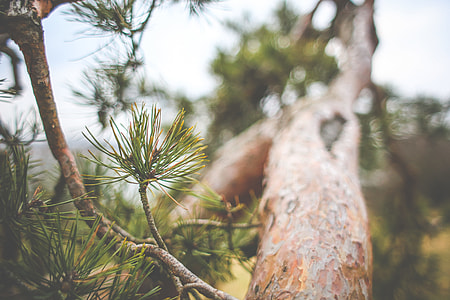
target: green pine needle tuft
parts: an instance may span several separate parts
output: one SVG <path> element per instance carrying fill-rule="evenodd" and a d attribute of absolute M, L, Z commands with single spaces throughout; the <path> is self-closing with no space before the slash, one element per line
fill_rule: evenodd
<path fill-rule="evenodd" d="M 184 111 L 179 112 L 164 138 L 161 126 L 161 111 L 154 106 L 150 112 L 144 109 L 144 104 L 140 110 L 133 104 L 132 111 L 132 120 L 128 127 L 121 131 L 112 118 L 110 124 L 114 137 L 114 143 L 105 142 L 103 146 L 87 128 L 88 134 L 83 134 L 98 151 L 106 156 L 109 162 L 104 161 L 90 151 L 91 157 L 83 156 L 93 162 L 114 171 L 114 175 L 96 178 L 101 183 L 115 182 L 123 180 L 139 184 L 148 184 L 157 189 L 164 190 L 164 188 L 175 189 L 177 184 L 191 182 L 193 175 L 203 168 L 206 157 L 203 151 L 206 147 L 201 143 L 202 139 L 194 133 L 194 127 L 184 128 Z"/>

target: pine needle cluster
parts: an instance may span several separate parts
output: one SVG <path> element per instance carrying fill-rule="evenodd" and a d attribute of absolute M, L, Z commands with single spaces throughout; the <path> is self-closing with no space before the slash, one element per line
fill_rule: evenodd
<path fill-rule="evenodd" d="M 172 255 L 197 276 L 211 282 L 230 279 L 232 275 L 230 270 L 234 261 L 240 261 L 249 268 L 244 248 L 253 243 L 255 225 L 248 212 L 247 223 L 237 223 L 231 213 L 247 209 L 242 206 L 232 207 L 206 186 L 204 193 L 197 195 L 203 201 L 205 208 L 212 212 L 231 216 L 224 221 L 216 219 L 206 220 L 198 219 L 192 213 L 192 219 L 184 220 L 171 217 L 171 212 L 179 203 L 175 198 L 188 190 L 188 186 L 196 181 L 195 176 L 204 165 L 206 159 L 202 140 L 192 127 L 184 127 L 182 110 L 165 132 L 161 125 L 161 111 L 154 106 L 149 110 L 133 105 L 130 124 L 126 127 L 119 125 L 111 118 L 110 123 L 114 138 L 114 142 L 100 141 L 88 129 L 85 136 L 97 150 L 90 151 L 89 157 L 84 156 L 86 164 L 95 166 L 93 174 L 84 176 L 85 183 L 91 183 L 89 198 L 101 207 L 129 232 L 140 234 L 134 240 L 156 245 Z M 112 226 L 105 235 L 97 235 L 103 215 L 94 218 L 82 217 L 71 208 L 73 199 L 56 202 L 41 188 L 31 191 L 29 184 L 30 155 L 18 136 L 15 143 L 4 143 L 9 139 L 3 138 L 3 146 L 0 161 L 0 225 L 2 232 L 2 259 L 0 265 L 0 274 L 5 280 L 0 283 L 4 295 L 32 299 L 161 299 L 160 288 L 167 288 L 167 280 L 172 278 L 174 286 L 184 295 L 197 295 L 196 288 L 184 289 L 178 277 L 173 276 L 170 269 L 145 252 L 145 244 L 132 248 L 127 240 L 112 232 Z M 120 193 L 112 194 L 96 187 L 131 184 L 136 186 L 143 208 L 136 207 Z M 4 136 L 9 131 L 2 125 Z M 148 199 L 149 187 L 153 197 Z M 140 231 L 136 226 L 149 228 Z M 150 280 L 151 285 L 142 286 Z"/>
<path fill-rule="evenodd" d="M 84 224 L 85 219 L 72 211 L 66 211 L 62 208 L 73 201 L 72 199 L 54 204 L 40 188 L 30 193 L 28 172 L 30 164 L 29 155 L 23 145 L 14 145 L 2 148 L 0 160 L 0 222 L 2 245 L 0 268 L 1 279 L 0 288 L 3 296 L 17 297 L 22 299 L 98 299 L 107 297 L 111 299 L 142 299 L 156 292 L 156 288 L 141 294 L 139 290 L 153 266 L 152 262 L 141 253 L 134 253 L 115 239 L 107 235 L 100 239 L 95 238 L 100 217 L 94 220 L 90 229 Z"/>

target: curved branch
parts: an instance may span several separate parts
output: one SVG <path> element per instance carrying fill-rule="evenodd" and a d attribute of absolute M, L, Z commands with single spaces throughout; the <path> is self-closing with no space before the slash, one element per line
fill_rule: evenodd
<path fill-rule="evenodd" d="M 10 17 L 6 23 L 8 32 L 11 38 L 20 48 L 24 56 L 25 61 L 30 79 L 49 147 L 53 155 L 58 162 L 72 198 L 75 199 L 75 205 L 83 217 L 92 217 L 87 220 L 87 224 L 91 225 L 99 214 L 88 196 L 76 164 L 75 159 L 68 146 L 61 127 L 58 116 L 50 79 L 49 69 L 46 56 L 42 26 L 40 22 L 36 23 L 36 19 L 28 17 L 31 13 L 25 13 L 20 17 Z M 102 216 L 99 229 L 97 233 L 100 237 L 104 236 L 109 230 L 111 223 L 108 219 Z M 115 224 L 112 228 L 118 236 L 122 238 L 133 238 L 128 234 L 125 236 L 122 235 L 125 231 Z"/>
<path fill-rule="evenodd" d="M 305 15 L 300 18 L 299 19 L 297 23 L 294 27 L 291 34 L 293 40 L 297 42 L 301 40 L 304 35 L 305 32 L 311 25 L 312 20 L 316 12 L 323 0 L 318 0 L 314 8 L 309 13 Z"/>

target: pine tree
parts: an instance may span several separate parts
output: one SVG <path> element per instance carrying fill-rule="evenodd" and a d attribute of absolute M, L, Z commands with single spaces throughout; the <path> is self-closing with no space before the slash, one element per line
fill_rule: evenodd
<path fill-rule="evenodd" d="M 212 287 L 186 268 L 184 264 L 203 267 L 196 273 L 207 279 L 214 280 L 226 278 L 233 259 L 243 259 L 238 241 L 230 248 L 228 243 L 255 225 L 242 223 L 236 230 L 232 219 L 226 227 L 219 221 L 199 220 L 192 214 L 192 220 L 179 221 L 160 217 L 170 206 L 167 202 L 179 204 L 171 194 L 172 189 L 184 191 L 195 175 L 203 166 L 204 148 L 198 135 L 184 125 L 182 111 L 164 135 L 161 125 L 161 112 L 154 107 L 150 111 L 133 105 L 127 96 L 128 90 L 146 93 L 134 80 L 138 68 L 142 65 L 139 56 L 139 47 L 142 35 L 153 13 L 165 1 L 85 1 L 74 4 L 71 14 L 76 20 L 89 23 L 98 30 L 111 33 L 123 42 L 125 53 L 124 59 L 99 66 L 93 73 L 94 79 L 87 77 L 93 88 L 93 97 L 77 92 L 98 108 L 99 120 L 105 127 L 109 124 L 115 135 L 116 145 L 97 139 L 88 129 L 85 136 L 97 149 L 88 160 L 96 164 L 92 176 L 82 177 L 66 142 L 59 122 L 49 77 L 41 21 L 61 2 L 43 5 L 38 1 L 11 1 L 2 6 L 1 22 L 6 33 L 21 49 L 27 66 L 44 130 L 52 153 L 59 163 L 62 177 L 67 185 L 71 200 L 60 201 L 60 189 L 57 184 L 53 197 L 39 188 L 29 197 L 28 155 L 24 145 L 29 144 L 19 136 L 25 127 L 21 126 L 14 135 L 6 125 L 1 126 L 4 146 L 1 159 L 2 219 L 2 244 L 8 245 L 2 249 L 1 274 L 7 280 L 1 283 L 4 294 L 15 298 L 78 299 L 159 299 L 178 296 L 186 300 L 190 294 L 197 298 L 199 294 L 214 299 L 234 299 L 227 294 Z M 117 182 L 128 183 L 131 178 L 137 184 L 143 213 L 121 201 L 121 195 L 116 194 L 114 199 L 104 199 L 109 195 L 96 184 Z M 117 224 L 134 227 L 120 217 L 126 207 L 146 222 L 148 230 L 141 230 L 142 237 L 136 237 Z M 109 114 L 132 108 L 132 121 L 124 132 Z M 113 222 L 95 207 L 94 202 L 104 207 L 112 204 L 122 208 L 114 211 L 117 222 Z M 226 210 L 219 196 L 213 194 L 202 197 L 216 210 Z M 188 1 L 190 12 L 197 15 L 209 1 Z M 148 198 L 149 187 L 161 190 L 160 194 L 152 190 L 152 207 Z M 134 219 L 135 230 L 142 222 Z M 116 88 L 111 94 L 108 89 L 108 85 Z M 150 286 L 144 283 L 150 279 Z"/>
<path fill-rule="evenodd" d="M 379 139 L 403 180 L 403 189 L 394 203 L 408 213 L 388 220 L 396 226 L 415 227 L 414 235 L 405 230 L 405 238 L 385 237 L 375 229 L 375 256 L 388 257 L 394 253 L 402 259 L 385 264 L 397 270 L 421 254 L 414 246 L 428 234 L 428 222 L 419 208 L 418 193 L 410 188 L 415 181 L 414 175 L 393 147 L 396 132 L 391 129 L 400 121 L 387 113 L 385 98 L 370 81 L 370 61 L 377 42 L 372 18 L 373 0 L 357 5 L 345 0 L 335 0 L 337 12 L 328 29 L 320 32 L 309 26 L 315 10 L 299 20 L 284 4 L 278 11 L 279 23 L 275 31 L 266 27 L 243 33 L 237 24 L 229 24 L 243 36 L 238 56 L 220 52 L 212 70 L 224 80 L 209 105 L 216 108 L 211 133 L 239 133 L 258 120 L 263 119 L 226 145 L 220 154 L 228 164 L 213 163 L 206 176 L 209 181 L 220 182 L 221 186 L 202 186 L 202 192 L 187 189 L 204 164 L 204 147 L 195 131 L 183 123 L 184 111 L 180 112 L 166 130 L 162 130 L 160 110 L 134 104 L 135 97 L 169 96 L 157 87 L 150 87 L 139 71 L 144 64 L 140 43 L 151 16 L 165 1 L 79 1 L 73 5 L 69 15 L 75 20 L 91 24 L 98 32 L 109 33 L 122 43 L 123 56 L 85 71 L 86 90 L 75 90 L 74 94 L 96 108 L 99 122 L 114 133 L 114 142 L 103 141 L 86 128 L 85 136 L 96 149 L 77 164 L 66 143 L 58 119 L 48 74 L 41 22 L 62 0 L 45 6 L 39 1 L 6 1 L 0 5 L 2 30 L 20 46 L 28 68 L 48 143 L 61 168 L 61 182 L 66 181 L 71 200 L 61 200 L 60 184 L 55 186 L 54 194 L 29 185 L 37 180 L 29 176 L 30 164 L 26 147 L 37 137 L 36 126 L 32 127 L 30 137 L 21 136 L 26 126 L 20 125 L 16 131 L 1 123 L 2 148 L 0 171 L 2 248 L 1 287 L 5 294 L 19 298 L 92 299 L 160 299 L 166 297 L 199 298 L 199 294 L 214 299 L 233 298 L 207 284 L 202 279 L 212 282 L 229 278 L 232 261 L 238 260 L 247 265 L 249 257 L 255 255 L 255 245 L 260 242 L 256 268 L 247 299 L 296 295 L 308 297 L 348 295 L 371 298 L 371 248 L 366 215 L 357 179 L 357 120 L 351 111 L 351 105 L 363 88 L 371 88 L 375 105 L 370 113 L 358 117 L 372 119 L 379 127 L 363 125 L 367 138 Z M 397 276 L 400 288 L 381 282 L 393 296 L 418 286 L 432 290 L 432 261 L 414 260 L 409 276 Z M 295 91 L 295 97 L 305 97 L 309 83 L 319 81 L 329 86 L 328 92 L 315 103 L 305 98 L 302 104 L 283 101 L 283 93 Z M 235 196 L 249 190 L 255 182 L 260 188 L 263 175 L 267 184 L 259 204 L 260 223 L 254 221 L 256 204 Z M 331 38 L 339 38 L 351 60 L 338 67 L 335 61 L 324 53 Z M 433 121 L 419 116 L 415 121 L 418 128 L 446 134 L 445 122 L 436 127 L 436 112 Z M 121 192 L 123 186 L 135 186 L 142 207 L 132 205 Z M 131 122 L 122 126 L 113 119 L 117 113 L 131 111 Z M 209 1 L 187 1 L 191 13 L 198 14 Z M 270 105 L 275 106 L 284 118 L 264 118 Z M 420 109 L 436 109 L 436 102 L 418 101 L 407 106 L 422 105 Z M 233 190 L 233 185 L 245 177 L 242 191 Z M 190 199 L 180 204 L 181 193 L 194 194 Z M 12 93 L 3 89 L 0 101 Z M 365 160 L 362 165 L 369 168 L 373 160 Z M 174 216 L 177 211 L 183 212 L 181 220 Z M 186 214 L 185 206 L 198 214 Z M 394 252 L 382 246 L 396 245 Z M 89 176 L 81 176 L 78 167 Z M 232 114 L 237 107 L 242 114 Z M 260 229 L 259 242 L 255 227 Z M 253 193 L 248 199 L 257 200 Z"/>

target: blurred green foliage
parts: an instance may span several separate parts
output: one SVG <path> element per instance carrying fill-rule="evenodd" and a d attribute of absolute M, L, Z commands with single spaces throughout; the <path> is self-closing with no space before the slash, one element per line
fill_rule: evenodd
<path fill-rule="evenodd" d="M 448 284 L 443 283 L 448 276 L 442 271 L 449 268 L 443 264 L 450 253 L 430 253 L 424 246 L 425 241 L 441 238 L 439 233 L 449 228 L 450 189 L 448 183 L 450 176 L 450 101 L 423 96 L 407 98 L 396 95 L 392 88 L 372 86 L 362 92 L 355 109 L 361 124 L 360 162 L 361 178 L 370 213 L 374 255 L 374 276 L 373 283 L 374 299 L 444 299 L 450 296 Z M 214 149 L 258 120 L 270 114 L 270 109 L 278 110 L 290 104 L 292 100 L 284 101 L 290 91 L 296 100 L 308 94 L 308 87 L 315 82 L 329 83 L 337 72 L 336 59 L 327 55 L 325 50 L 330 40 L 329 31 L 309 30 L 300 42 L 293 41 L 290 35 L 299 15 L 283 1 L 275 13 L 275 23 L 255 26 L 249 21 L 242 23 L 230 23 L 229 27 L 239 36 L 238 49 L 219 50 L 211 66 L 212 72 L 219 80 L 219 85 L 212 95 L 202 100 L 208 105 L 211 121 L 208 133 L 208 140 Z M 443 243 L 450 244 L 447 238 Z"/>
<path fill-rule="evenodd" d="M 297 25 L 298 15 L 289 6 L 287 2 L 283 2 L 274 15 L 274 23 L 253 27 L 249 19 L 239 22 L 228 22 L 228 28 L 240 37 L 237 49 L 219 50 L 211 66 L 212 73 L 219 80 L 220 84 L 211 96 L 205 98 L 211 120 L 208 130 L 208 142 L 211 151 L 232 136 L 238 134 L 269 113 L 291 104 L 293 100 L 306 95 L 311 84 L 316 83 L 328 84 L 336 74 L 338 69 L 335 59 L 324 52 L 328 42 L 322 32 L 308 28 L 300 41 L 293 39 L 291 33 Z"/>
<path fill-rule="evenodd" d="M 440 238 L 440 233 L 448 229 L 450 191 L 448 185 L 448 179 L 450 175 L 450 160 L 448 156 L 450 149 L 450 129 L 448 117 L 450 112 L 450 102 L 428 97 L 420 96 L 409 99 L 398 96 L 388 88 L 379 88 L 375 93 L 370 111 L 359 115 L 362 125 L 361 160 L 361 171 L 364 191 L 371 211 L 371 229 L 373 240 L 374 262 L 374 278 L 373 282 L 375 299 L 444 299 L 450 295 L 448 285 L 442 284 L 449 277 L 445 275 L 445 259 L 449 253 L 432 253 L 424 247 L 427 240 Z M 448 239 L 441 242 L 448 244 Z"/>

